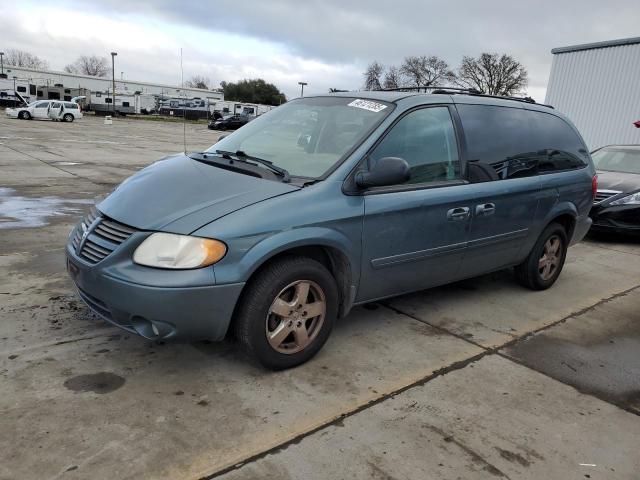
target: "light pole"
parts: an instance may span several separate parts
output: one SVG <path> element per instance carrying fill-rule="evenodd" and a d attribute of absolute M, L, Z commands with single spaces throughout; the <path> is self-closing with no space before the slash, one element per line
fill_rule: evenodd
<path fill-rule="evenodd" d="M 114 60 L 116 55 L 117 57 L 117 52 L 111 52 L 112 60 L 112 112 L 114 117 L 115 115 L 115 69 L 114 64 L 115 60 Z"/>
<path fill-rule="evenodd" d="M 309 83 L 305 82 L 298 82 L 299 85 L 301 85 L 301 97 L 305 96 L 304 95 L 304 86 L 305 86 Z"/>
<path fill-rule="evenodd" d="M 0 74 L 4 75 L 3 60 L 4 52 L 0 52 Z"/>
<path fill-rule="evenodd" d="M 121 71 L 121 80 L 123 80 L 123 73 L 125 73 Z"/>

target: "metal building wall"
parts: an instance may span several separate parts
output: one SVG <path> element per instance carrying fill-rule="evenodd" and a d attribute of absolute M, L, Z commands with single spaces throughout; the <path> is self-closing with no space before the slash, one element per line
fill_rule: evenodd
<path fill-rule="evenodd" d="M 545 102 L 552 105 L 571 119 L 583 136 L 589 148 L 593 149 L 610 144 L 640 144 L 640 130 L 632 124 L 640 119 L 640 43 L 630 44 L 572 51 L 555 52 L 570 49 L 554 49 L 554 54 Z"/>

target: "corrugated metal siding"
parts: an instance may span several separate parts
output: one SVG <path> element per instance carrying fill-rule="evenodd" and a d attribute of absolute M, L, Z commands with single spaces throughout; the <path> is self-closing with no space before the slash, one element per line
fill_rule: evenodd
<path fill-rule="evenodd" d="M 634 127 L 633 122 L 640 120 L 640 44 L 619 46 L 554 54 L 545 102 L 552 105 L 571 119 L 583 136 L 589 148 L 593 149 L 608 144 L 640 144 L 640 129 Z"/>

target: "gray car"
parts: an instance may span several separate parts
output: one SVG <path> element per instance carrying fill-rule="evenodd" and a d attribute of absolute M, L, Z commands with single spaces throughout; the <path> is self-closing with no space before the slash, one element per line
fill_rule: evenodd
<path fill-rule="evenodd" d="M 554 109 L 534 103 L 454 91 L 436 94 L 418 94 L 410 92 L 358 92 L 299 98 L 261 116 L 203 152 L 173 155 L 153 164 L 124 181 L 72 231 L 66 251 L 68 269 L 80 296 L 90 308 L 110 323 L 150 339 L 220 340 L 232 333 L 244 350 L 267 368 L 280 369 L 302 364 L 316 354 L 326 341 L 336 320 L 347 315 L 354 306 L 515 266 L 516 279 L 531 289 L 546 289 L 555 282 L 562 269 L 569 246 L 583 238 L 590 225 L 589 213 L 596 187 L 595 170 L 587 148 L 574 126 Z"/>

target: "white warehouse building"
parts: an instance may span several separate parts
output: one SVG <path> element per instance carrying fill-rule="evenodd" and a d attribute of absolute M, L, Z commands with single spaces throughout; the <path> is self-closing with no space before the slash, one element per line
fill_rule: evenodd
<path fill-rule="evenodd" d="M 63 87 L 67 89 L 86 89 L 91 92 L 110 93 L 112 89 L 112 77 L 98 77 L 82 75 L 58 71 L 29 69 L 23 67 L 5 66 L 4 71 L 9 81 L 15 77 L 18 84 L 28 84 L 27 95 L 34 96 L 36 92 L 30 94 L 30 90 L 45 90 L 49 87 Z M 212 102 L 224 99 L 222 93 L 208 90 L 167 85 L 163 84 L 131 80 L 120 79 L 116 78 L 115 83 L 116 94 L 150 94 L 168 97 L 187 97 L 208 99 Z M 38 93 L 37 98 L 45 96 Z"/>
<path fill-rule="evenodd" d="M 551 51 L 553 58 L 545 102 L 552 105 L 571 119 L 582 134 L 589 148 L 594 149 L 609 144 L 640 144 L 640 128 L 633 124 L 640 121 L 640 37 L 556 48 Z"/>

